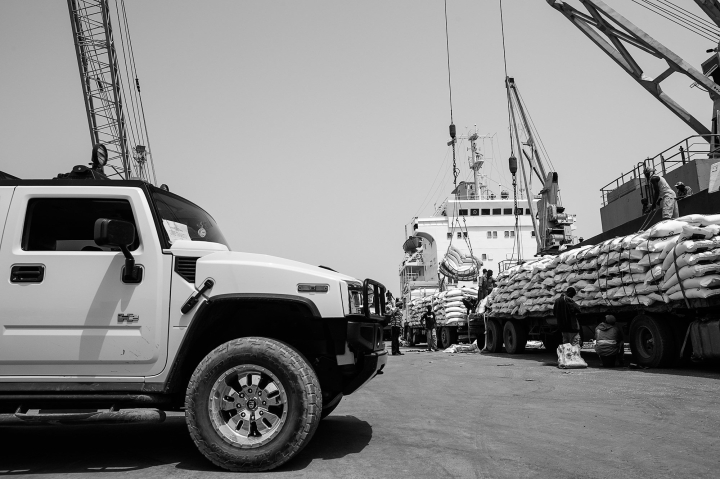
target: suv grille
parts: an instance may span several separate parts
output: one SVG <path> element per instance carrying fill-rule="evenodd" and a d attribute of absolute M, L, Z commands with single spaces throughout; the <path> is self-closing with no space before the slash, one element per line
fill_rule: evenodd
<path fill-rule="evenodd" d="M 194 284 L 196 275 L 196 265 L 198 258 L 192 257 L 176 257 L 175 262 L 175 272 L 188 282 Z"/>

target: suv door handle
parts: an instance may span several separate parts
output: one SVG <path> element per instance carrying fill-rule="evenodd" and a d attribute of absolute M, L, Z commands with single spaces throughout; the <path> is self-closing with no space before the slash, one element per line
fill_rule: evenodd
<path fill-rule="evenodd" d="M 10 282 L 13 283 L 39 283 L 43 281 L 45 272 L 45 266 L 39 264 L 37 265 L 18 265 L 12 266 Z"/>

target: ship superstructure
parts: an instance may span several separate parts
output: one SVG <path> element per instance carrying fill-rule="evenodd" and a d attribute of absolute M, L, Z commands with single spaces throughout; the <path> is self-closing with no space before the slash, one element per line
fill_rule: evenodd
<path fill-rule="evenodd" d="M 490 170 L 485 163 L 494 161 L 494 158 L 485 158 L 475 145 L 479 138 L 476 133 L 465 137 L 470 143 L 469 165 L 472 172 L 472 180 L 461 181 L 446 200 L 437 207 L 432 216 L 414 218 L 406 228 L 405 256 L 399 268 L 400 286 L 403 297 L 409 300 L 435 293 L 450 284 L 477 284 L 477 277 L 472 281 L 459 281 L 440 273 L 440 266 L 450 246 L 465 254 L 474 256 L 483 262 L 481 269 L 491 269 L 496 274 L 520 259 L 533 257 L 537 251 L 537 244 L 525 189 L 518 190 L 517 199 L 518 216 L 515 215 L 516 199 L 508 188 L 495 181 L 486 172 Z M 539 196 L 532 199 L 533 211 L 537 211 Z"/>

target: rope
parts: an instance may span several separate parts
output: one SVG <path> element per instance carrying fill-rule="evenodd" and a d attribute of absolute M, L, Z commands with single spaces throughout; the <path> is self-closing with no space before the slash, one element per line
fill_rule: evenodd
<path fill-rule="evenodd" d="M 691 309 L 689 301 L 686 295 L 685 289 L 683 283 L 682 285 L 682 280 L 679 275 L 679 269 L 677 265 L 677 257 L 676 253 L 677 243 L 673 248 L 673 261 L 675 268 L 675 273 L 678 280 L 678 283 L 684 299 L 686 306 L 689 310 Z"/>

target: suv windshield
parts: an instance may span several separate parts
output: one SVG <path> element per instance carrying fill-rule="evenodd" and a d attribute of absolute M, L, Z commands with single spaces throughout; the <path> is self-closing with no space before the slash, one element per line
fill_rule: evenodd
<path fill-rule="evenodd" d="M 214 219 L 200 207 L 174 194 L 155 188 L 151 188 L 151 193 L 163 227 L 163 231 L 168 242 L 172 244 L 180 240 L 202 241 L 219 243 L 229 247 L 227 242 Z"/>

